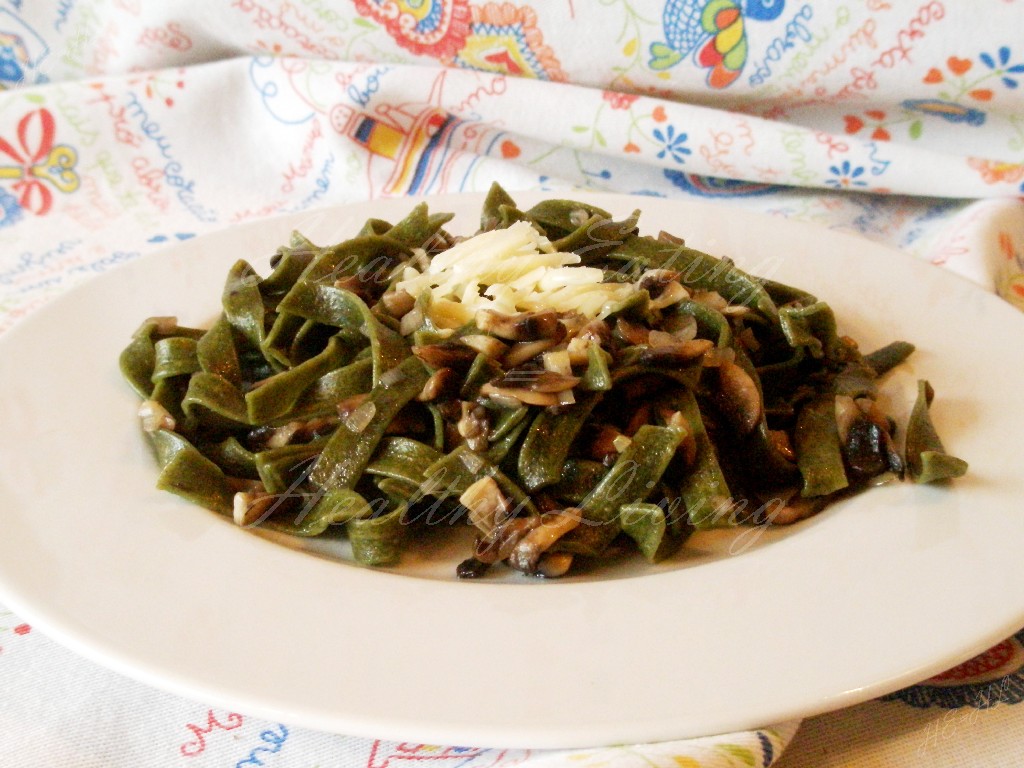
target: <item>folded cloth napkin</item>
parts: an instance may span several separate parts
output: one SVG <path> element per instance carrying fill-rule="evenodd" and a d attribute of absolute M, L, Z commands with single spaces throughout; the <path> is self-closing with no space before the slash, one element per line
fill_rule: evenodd
<path fill-rule="evenodd" d="M 694 196 L 860 233 L 959 273 L 1024 308 L 1024 47 L 1019 36 L 1024 10 L 1019 2 L 964 3 L 869 0 L 848 5 L 788 0 L 615 0 L 538 3 L 455 0 L 232 0 L 182 0 L 144 5 L 140 0 L 5 0 L 0 3 L 0 218 L 0 331 L 87 277 L 164 245 L 254 218 L 380 196 L 483 191 L 497 180 L 508 189 L 590 189 L 680 198 Z M 705 739 L 568 753 L 532 753 L 393 743 L 329 736 L 192 704 L 120 679 L 50 644 L 17 618 L 0 613 L 0 678 L 16 697 L 0 703 L 0 732 L 23 735 L 0 744 L 3 764 L 128 765 L 369 765 L 577 765 L 766 766 L 777 760 L 797 724 Z"/>

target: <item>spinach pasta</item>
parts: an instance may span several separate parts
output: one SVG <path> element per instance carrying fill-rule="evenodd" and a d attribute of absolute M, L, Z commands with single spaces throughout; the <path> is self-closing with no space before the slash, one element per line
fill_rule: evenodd
<path fill-rule="evenodd" d="M 639 211 L 620 220 L 585 202 L 551 199 L 524 211 L 497 185 L 484 201 L 479 232 L 463 239 L 444 229 L 451 217 L 418 205 L 398 224 L 372 219 L 350 240 L 321 248 L 297 233 L 274 254 L 267 277 L 239 260 L 226 275 L 220 317 L 207 329 L 186 328 L 170 317 L 148 318 L 138 329 L 119 360 L 123 376 L 143 400 L 139 414 L 160 466 L 157 486 L 236 521 L 305 537 L 343 529 L 358 563 L 394 566 L 426 520 L 473 527 L 477 541 L 456 569 L 460 578 L 480 577 L 497 562 L 531 575 L 561 577 L 576 564 L 634 550 L 653 563 L 669 557 L 697 530 L 722 526 L 787 524 L 805 518 L 840 498 L 891 477 L 931 483 L 963 475 L 967 464 L 945 452 L 929 417 L 933 389 L 922 380 L 901 450 L 896 446 L 894 421 L 879 407 L 877 380 L 914 351 L 901 341 L 865 355 L 840 331 L 830 306 L 805 291 L 745 273 L 730 261 L 689 248 L 677 236 L 639 234 Z"/>

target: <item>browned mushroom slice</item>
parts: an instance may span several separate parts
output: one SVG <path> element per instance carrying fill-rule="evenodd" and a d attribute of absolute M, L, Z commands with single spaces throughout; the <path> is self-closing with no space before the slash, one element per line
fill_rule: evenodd
<path fill-rule="evenodd" d="M 509 371 L 502 377 L 492 383 L 495 387 L 503 389 L 516 388 L 522 388 L 544 393 L 556 393 L 571 389 L 579 383 L 579 377 L 555 372 L 544 369 L 518 369 Z"/>
<path fill-rule="evenodd" d="M 485 451 L 488 446 L 488 436 L 490 427 L 488 409 L 474 403 L 463 401 L 461 405 L 460 417 L 456 425 L 459 436 L 465 440 L 470 450 L 477 452 Z"/>
<path fill-rule="evenodd" d="M 650 330 L 644 326 L 619 317 L 616 321 L 614 332 L 614 336 L 620 339 L 624 342 L 630 345 L 647 345 L 649 337 Z"/>
<path fill-rule="evenodd" d="M 392 317 L 401 318 L 414 308 L 415 304 L 415 300 L 413 296 L 405 291 L 401 291 L 395 290 L 384 293 L 380 300 L 384 308 Z"/>
<path fill-rule="evenodd" d="M 583 518 L 580 510 L 571 507 L 556 513 L 541 514 L 540 523 L 527 532 L 516 544 L 507 557 L 510 566 L 525 573 L 532 574 L 536 573 L 540 558 L 564 535 L 578 526 Z"/>
<path fill-rule="evenodd" d="M 663 309 L 690 297 L 690 293 L 679 281 L 681 277 L 680 273 L 672 270 L 657 269 L 647 271 L 638 284 L 639 288 L 647 291 L 650 297 L 650 307 L 657 309 Z"/>
<path fill-rule="evenodd" d="M 518 543 L 525 536 L 535 527 L 541 523 L 541 516 L 534 515 L 528 517 L 514 518 L 496 526 L 490 533 L 480 538 L 476 545 L 475 558 L 484 564 L 491 564 L 507 558 Z"/>
<path fill-rule="evenodd" d="M 513 368 L 526 362 L 555 346 L 558 342 L 553 338 L 533 341 L 519 342 L 513 345 L 504 356 L 502 363 L 509 368 Z"/>
<path fill-rule="evenodd" d="M 433 369 L 450 368 L 460 371 L 467 371 L 476 357 L 476 350 L 459 343 L 450 341 L 430 345 L 412 346 L 413 354 Z"/>
<path fill-rule="evenodd" d="M 681 273 L 675 270 L 665 269 L 649 269 L 643 274 L 638 283 L 638 288 L 648 291 L 652 299 L 658 297 L 666 287 L 673 282 L 678 283 L 681 277 Z"/>
<path fill-rule="evenodd" d="M 481 387 L 480 394 L 504 404 L 514 405 L 523 404 L 547 407 L 558 405 L 560 401 L 556 393 L 540 392 L 526 388 L 518 387 L 498 387 L 488 382 Z"/>
<path fill-rule="evenodd" d="M 543 553 L 538 562 L 535 571 L 537 575 L 547 578 L 557 578 L 566 574 L 570 569 L 574 559 L 574 554 L 567 552 L 549 552 Z"/>
<path fill-rule="evenodd" d="M 478 328 L 482 331 L 507 340 L 516 341 L 527 341 L 553 338 L 560 342 L 565 336 L 565 328 L 559 321 L 557 313 L 551 310 L 506 315 L 487 308 L 476 313 L 475 320 Z"/>
<path fill-rule="evenodd" d="M 450 399 L 456 396 L 460 387 L 459 376 L 452 368 L 443 367 L 436 370 L 427 381 L 416 399 L 421 402 L 427 402 L 442 399 Z"/>
<path fill-rule="evenodd" d="M 760 423 L 763 413 L 762 398 L 756 383 L 743 367 L 733 362 L 724 361 L 717 367 L 718 375 L 718 403 L 723 412 L 728 415 L 731 421 L 741 434 L 747 434 L 753 431 Z"/>
<path fill-rule="evenodd" d="M 664 367 L 683 366 L 700 358 L 713 349 L 714 343 L 706 339 L 695 339 L 687 341 L 673 340 L 673 343 L 664 343 L 658 346 L 648 346 L 642 350 L 637 360 L 640 365 L 646 365 Z M 663 340 L 661 336 L 658 340 Z"/>
<path fill-rule="evenodd" d="M 496 337 L 483 334 L 469 334 L 459 338 L 459 342 L 488 357 L 495 360 L 501 360 L 509 349 L 507 345 Z"/>

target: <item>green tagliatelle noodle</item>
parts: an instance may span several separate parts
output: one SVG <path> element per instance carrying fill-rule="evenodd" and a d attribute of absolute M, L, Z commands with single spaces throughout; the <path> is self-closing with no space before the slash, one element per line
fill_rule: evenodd
<path fill-rule="evenodd" d="M 929 416 L 932 388 L 922 381 L 901 453 L 893 440 L 895 426 L 877 401 L 877 380 L 914 351 L 903 341 L 863 356 L 852 340 L 839 335 L 831 307 L 804 291 L 747 274 L 732 262 L 689 248 L 677 237 L 640 235 L 638 211 L 621 221 L 589 203 L 552 199 L 524 211 L 497 185 L 486 198 L 477 237 L 455 238 L 443 228 L 451 217 L 417 206 L 397 225 L 372 218 L 353 239 L 320 248 L 298 233 L 273 256 L 271 273 L 263 278 L 243 259 L 230 269 L 222 292 L 222 313 L 207 331 L 179 326 L 174 318 L 147 318 L 120 357 L 121 373 L 144 402 L 139 412 L 161 468 L 156 485 L 246 525 L 309 537 L 340 530 L 350 539 L 354 558 L 367 565 L 395 565 L 424 524 L 472 525 L 477 541 L 456 572 L 475 578 L 499 561 L 530 575 L 561 576 L 577 561 L 615 556 L 632 550 L 653 563 L 674 555 L 693 531 L 712 527 L 792 523 L 889 475 L 927 483 L 963 475 L 967 464 L 945 452 Z"/>

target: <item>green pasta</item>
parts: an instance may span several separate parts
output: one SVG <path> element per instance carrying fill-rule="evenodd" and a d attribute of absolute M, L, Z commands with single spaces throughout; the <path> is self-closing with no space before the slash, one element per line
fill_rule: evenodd
<path fill-rule="evenodd" d="M 347 539 L 356 563 L 399 568 L 403 552 L 416 545 L 415 527 L 440 522 L 474 528 L 477 542 L 455 571 L 461 578 L 478 578 L 499 563 L 532 576 L 557 577 L 573 571 L 574 564 L 634 554 L 653 564 L 686 555 L 688 537 L 706 528 L 791 523 L 888 476 L 908 476 L 917 483 L 962 476 L 967 463 L 946 453 L 930 418 L 931 387 L 922 382 L 901 456 L 892 438 L 895 425 L 878 403 L 878 380 L 910 355 L 914 346 L 900 340 L 867 355 L 843 335 L 830 305 L 805 291 L 748 274 L 732 262 L 688 247 L 677 236 L 640 234 L 638 210 L 621 220 L 589 203 L 552 198 L 525 211 L 497 184 L 486 197 L 475 237 L 457 238 L 443 228 L 452 217 L 418 205 L 399 223 L 371 218 L 353 238 L 321 248 L 297 232 L 275 252 L 265 278 L 240 253 L 221 288 L 221 314 L 207 330 L 184 327 L 168 316 L 144 320 L 119 358 L 121 373 L 143 403 L 139 412 L 160 468 L 156 486 L 230 518 L 238 525 L 307 537 L 337 532 Z"/>

